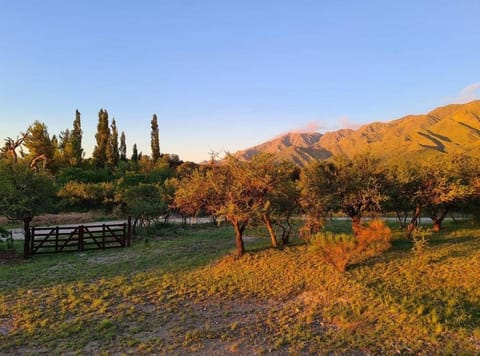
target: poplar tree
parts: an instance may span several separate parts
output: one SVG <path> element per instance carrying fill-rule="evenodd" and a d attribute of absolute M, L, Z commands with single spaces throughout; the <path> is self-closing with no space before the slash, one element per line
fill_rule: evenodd
<path fill-rule="evenodd" d="M 133 162 L 137 162 L 139 158 L 138 153 L 138 151 L 136 143 L 133 146 L 132 150 L 132 154 L 131 159 Z"/>
<path fill-rule="evenodd" d="M 101 109 L 98 115 L 99 117 L 97 127 L 97 132 L 95 136 L 97 144 L 94 149 L 92 156 L 96 166 L 100 168 L 105 167 L 107 160 L 107 148 L 109 143 L 110 131 L 108 121 L 108 113 L 105 109 Z"/>
<path fill-rule="evenodd" d="M 81 127 L 81 114 L 77 108 L 75 118 L 73 122 L 73 129 L 71 132 L 71 137 L 70 141 L 72 153 L 72 159 L 71 164 L 75 166 L 79 166 L 82 160 L 83 154 L 82 143 L 82 139 L 83 133 Z"/>
<path fill-rule="evenodd" d="M 71 166 L 80 166 L 83 154 L 83 150 L 81 146 L 82 138 L 82 134 L 80 116 L 80 112 L 76 109 L 76 114 L 73 123 L 73 128 L 71 131 L 67 129 L 60 134 L 60 143 L 59 147 L 62 154 L 62 158 L 64 162 Z"/>
<path fill-rule="evenodd" d="M 151 144 L 152 158 L 153 162 L 157 162 L 160 157 L 159 133 L 158 123 L 156 114 L 154 114 L 152 119 L 151 122 Z"/>
<path fill-rule="evenodd" d="M 119 152 L 119 156 L 121 161 L 125 161 L 127 160 L 127 156 L 126 149 L 127 151 L 126 142 L 125 134 L 122 130 L 120 138 Z"/>
<path fill-rule="evenodd" d="M 111 126 L 111 134 L 109 138 L 106 154 L 107 158 L 107 162 L 110 167 L 113 168 L 117 167 L 119 159 L 119 155 L 118 134 L 118 130 L 117 128 L 115 119 L 113 118 Z"/>

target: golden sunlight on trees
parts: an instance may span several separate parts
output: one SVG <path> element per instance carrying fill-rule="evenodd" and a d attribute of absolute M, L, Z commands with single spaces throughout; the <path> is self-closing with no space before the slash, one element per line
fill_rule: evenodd
<path fill-rule="evenodd" d="M 16 151 L 23 144 L 24 140 L 24 136 L 20 137 L 16 137 L 18 138 L 15 140 L 9 137 L 8 136 L 5 140 L 5 145 L 0 150 L 0 158 L 2 159 L 6 158 L 11 157 L 14 163 L 18 163 L 18 155 Z"/>
<path fill-rule="evenodd" d="M 280 225 L 282 220 L 288 222 L 283 226 L 282 239 L 287 244 L 291 228 L 289 220 L 295 209 L 294 204 L 296 200 L 296 190 L 293 183 L 295 169 L 292 165 L 276 163 L 270 154 L 259 154 L 247 162 L 229 154 L 223 163 L 194 170 L 189 174 L 177 181 L 174 205 L 181 213 L 195 217 L 201 212 L 224 218 L 232 224 L 235 232 L 235 242 L 237 250 L 237 256 L 241 256 L 245 251 L 243 239 L 243 233 L 248 224 L 257 221 L 263 221 L 269 232 L 272 245 L 277 246 L 277 240 L 273 225 Z M 290 198 L 290 204 L 281 204 Z"/>
<path fill-rule="evenodd" d="M 38 121 L 35 121 L 28 129 L 24 136 L 24 144 L 28 151 L 29 155 L 30 165 L 33 167 L 37 167 L 37 162 L 43 161 L 43 168 L 50 168 L 54 164 L 55 146 L 52 139 L 50 138 L 47 127 L 45 124 Z"/>
<path fill-rule="evenodd" d="M 317 162 L 303 170 L 299 184 L 301 192 L 301 203 L 306 215 L 306 224 L 302 231 L 302 235 L 306 237 L 320 230 L 323 225 L 323 219 L 328 213 L 343 211 L 352 221 L 352 229 L 355 235 L 360 231 L 362 217 L 367 213 L 375 213 L 380 211 L 382 203 L 387 198 L 383 192 L 385 184 L 384 174 L 378 160 L 368 155 L 364 155 L 351 159 L 343 157 L 338 159 L 333 163 Z"/>

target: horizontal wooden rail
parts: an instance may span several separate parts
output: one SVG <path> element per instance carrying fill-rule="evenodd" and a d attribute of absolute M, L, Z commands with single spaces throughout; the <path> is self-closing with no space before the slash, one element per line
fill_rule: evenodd
<path fill-rule="evenodd" d="M 47 227 L 31 227 L 31 236 L 28 247 L 29 255 L 79 251 L 102 249 L 124 247 L 129 247 L 131 239 L 131 217 L 126 223 L 122 223 L 90 225 L 65 226 Z"/>

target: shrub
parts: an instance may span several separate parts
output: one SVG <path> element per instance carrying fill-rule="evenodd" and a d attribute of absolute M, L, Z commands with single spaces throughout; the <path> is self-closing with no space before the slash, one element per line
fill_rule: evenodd
<path fill-rule="evenodd" d="M 424 253 L 424 252 L 428 247 L 429 240 L 428 239 L 429 234 L 427 231 L 423 230 L 419 227 L 413 231 L 412 237 L 413 241 L 412 252 L 416 255 L 420 255 Z"/>
<path fill-rule="evenodd" d="M 392 232 L 382 220 L 373 220 L 366 225 L 362 227 L 357 236 L 345 234 L 334 234 L 330 232 L 318 233 L 312 237 L 310 249 L 311 251 L 320 255 L 324 262 L 331 265 L 340 272 L 345 272 L 347 265 L 355 259 L 372 257 L 380 254 L 390 248 Z"/>
<path fill-rule="evenodd" d="M 13 249 L 13 239 L 9 231 L 3 227 L 1 225 L 0 228 L 0 250 L 6 249 L 4 250 L 9 250 Z M 5 246 L 3 246 L 3 243 L 5 243 Z"/>

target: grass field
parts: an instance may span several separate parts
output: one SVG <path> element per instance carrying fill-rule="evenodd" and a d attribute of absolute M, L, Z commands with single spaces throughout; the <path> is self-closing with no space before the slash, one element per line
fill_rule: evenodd
<path fill-rule="evenodd" d="M 233 232 L 229 227 L 197 226 L 172 226 L 163 228 L 147 238 L 138 238 L 131 248 L 70 254 L 37 256 L 26 262 L 18 261 L 0 265 L 0 353 L 5 354 L 220 354 L 305 354 L 334 352 L 353 354 L 480 354 L 480 228 L 464 222 L 460 225 L 447 225 L 444 232 L 434 235 L 427 234 L 428 245 L 414 253 L 411 244 L 397 232 L 392 248 L 381 256 L 350 266 L 345 274 L 340 274 L 322 262 L 306 245 L 298 243 L 282 250 L 269 249 L 267 239 L 246 239 L 247 254 L 238 261 L 233 258 Z M 348 223 L 342 222 L 329 227 L 335 231 L 344 231 Z M 260 231 L 249 231 L 248 236 L 258 236 Z"/>

